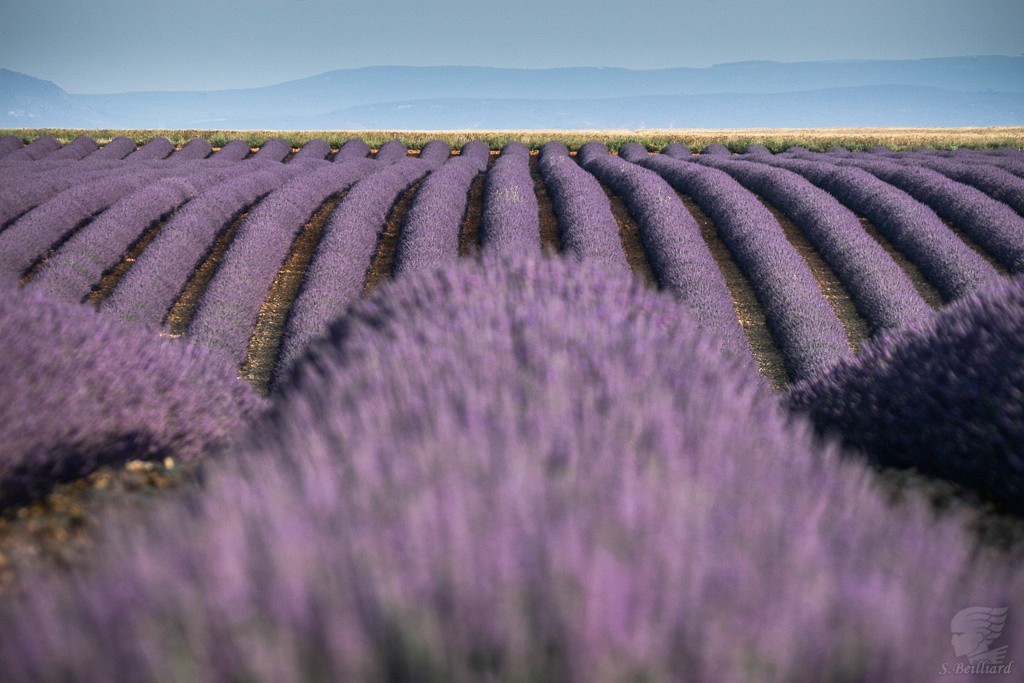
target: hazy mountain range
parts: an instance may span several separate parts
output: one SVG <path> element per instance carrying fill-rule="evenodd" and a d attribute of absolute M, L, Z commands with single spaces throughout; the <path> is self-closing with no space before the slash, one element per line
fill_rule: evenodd
<path fill-rule="evenodd" d="M 307 78 L 259 88 L 214 91 L 71 94 L 52 83 L 0 68 L 0 127 L 263 129 L 346 129 L 683 128 L 873 126 L 971 126 L 1024 125 L 1024 57 L 990 56 L 910 60 L 796 62 L 743 62 L 700 68 L 641 70 L 606 68 L 510 69 L 477 67 L 377 67 L 337 70 Z"/>

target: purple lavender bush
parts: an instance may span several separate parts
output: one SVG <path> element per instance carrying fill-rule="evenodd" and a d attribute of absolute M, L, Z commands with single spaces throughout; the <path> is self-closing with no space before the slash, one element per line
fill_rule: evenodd
<path fill-rule="evenodd" d="M 0 372 L 0 443 L 0 508 L 26 503 L 47 492 L 55 482 L 83 476 L 101 465 L 121 463 L 129 459 L 160 459 L 169 456 L 183 462 L 193 462 L 212 449 L 227 444 L 263 406 L 253 390 L 236 377 L 230 362 L 216 353 L 175 340 L 160 339 L 152 328 L 130 327 L 83 306 L 53 302 L 36 293 L 19 290 L 8 280 L 0 298 L 0 348 L 4 348 Z"/>
<path fill-rule="evenodd" d="M 33 161 L 40 159 L 61 148 L 60 142 L 52 136 L 42 136 L 4 156 L 1 163 L 5 165 Z"/>
<path fill-rule="evenodd" d="M 266 140 L 252 158 L 257 160 L 280 161 L 284 161 L 292 152 L 291 144 L 282 138 L 277 137 Z"/>
<path fill-rule="evenodd" d="M 852 157 L 838 162 L 864 169 L 881 179 L 903 190 L 932 209 L 940 216 L 949 221 L 991 255 L 1008 270 L 1015 273 L 1024 270 L 1024 218 L 1005 204 L 990 197 L 979 189 L 952 179 L 937 171 L 917 166 L 907 166 L 886 160 L 876 160 Z"/>
<path fill-rule="evenodd" d="M 124 197 L 161 178 L 174 174 L 174 169 L 144 168 L 134 165 L 105 175 L 101 178 L 76 184 L 54 195 L 20 217 L 0 234 L 0 276 L 19 277 L 51 249 L 97 214 Z"/>
<path fill-rule="evenodd" d="M 505 262 L 485 255 L 482 264 L 469 262 L 387 284 L 354 308 L 313 351 L 269 417 L 232 456 L 208 462 L 202 496 L 159 504 L 142 515 L 112 516 L 90 571 L 33 577 L 22 596 L 0 603 L 0 675 L 13 683 L 47 680 L 220 681 L 575 681 L 928 680 L 952 657 L 949 619 L 966 605 L 1012 606 L 1024 587 L 1019 570 L 976 552 L 959 516 L 939 517 L 914 493 L 892 505 L 862 464 L 841 460 L 835 448 L 817 445 L 807 425 L 789 420 L 755 376 L 724 360 L 677 302 L 600 263 L 531 258 Z M 1024 617 L 1011 607 L 1003 640 L 1012 652 L 1024 649 Z"/>
<path fill-rule="evenodd" d="M 393 163 L 405 158 L 408 154 L 408 148 L 400 140 L 392 139 L 382 144 L 373 158 L 378 161 L 384 163 Z"/>
<path fill-rule="evenodd" d="M 306 143 L 289 161 L 324 160 L 329 155 L 331 150 L 330 146 L 326 141 L 318 139 L 313 139 Z"/>
<path fill-rule="evenodd" d="M 212 145 L 206 140 L 202 138 L 195 138 L 185 143 L 182 147 L 172 154 L 170 158 L 172 161 L 195 160 L 200 160 L 208 157 L 213 153 Z"/>
<path fill-rule="evenodd" d="M 223 146 L 212 155 L 212 159 L 230 161 L 238 161 L 245 160 L 251 152 L 251 148 L 246 141 L 236 139 L 230 141 Z"/>
<path fill-rule="evenodd" d="M 934 319 L 871 341 L 856 356 L 843 361 L 825 374 L 793 388 L 788 400 L 794 410 L 808 415 L 820 431 L 839 435 L 849 445 L 863 451 L 869 461 L 888 467 L 909 468 L 950 481 L 977 495 L 1019 515 L 1024 515 L 1024 292 L 1024 279 L 1017 277 L 985 290 L 967 295 L 942 310 Z"/>
<path fill-rule="evenodd" d="M 20 137 L 13 135 L 4 135 L 0 137 L 0 159 L 22 148 L 25 145 Z"/>
<path fill-rule="evenodd" d="M 165 159 L 175 151 L 175 146 L 166 137 L 156 137 L 125 157 L 125 161 L 136 162 L 152 160 L 161 160 Z"/>
<path fill-rule="evenodd" d="M 87 136 L 78 136 L 73 140 L 60 148 L 52 152 L 47 155 L 47 161 L 56 160 L 80 160 L 93 153 L 99 148 L 98 144 L 91 138 Z"/>
<path fill-rule="evenodd" d="M 604 143 L 591 142 L 582 145 L 576 156 L 584 168 L 622 198 L 638 226 L 645 253 L 661 287 L 671 292 L 692 310 L 698 322 L 719 336 L 729 353 L 753 361 L 749 345 L 736 317 L 732 296 L 721 272 L 702 236 L 699 226 L 671 186 L 655 172 L 610 155 Z"/>
<path fill-rule="evenodd" d="M 345 142 L 339 149 L 334 158 L 334 162 L 339 162 L 353 159 L 366 158 L 369 156 L 371 149 L 363 139 L 353 138 Z"/>
<path fill-rule="evenodd" d="M 149 229 L 157 226 L 174 211 L 204 190 L 224 179 L 226 172 L 222 170 L 199 168 L 184 177 L 174 177 L 162 179 L 122 198 L 79 230 L 69 239 L 36 270 L 28 286 L 43 292 L 51 299 L 77 303 L 87 297 L 92 287 L 100 282 L 104 273 L 116 266 L 131 246 Z"/>
<path fill-rule="evenodd" d="M 1010 206 L 1020 215 L 1024 215 L 1024 179 L 996 166 L 971 163 L 955 158 L 941 158 L 931 155 L 927 157 L 898 158 L 899 163 L 913 164 L 938 171 L 952 179 L 978 188 L 993 198 Z"/>
<path fill-rule="evenodd" d="M 458 258 L 461 225 L 466 211 L 471 184 L 478 175 L 486 170 L 490 151 L 485 143 L 477 140 L 466 143 L 457 156 L 447 160 L 422 183 L 404 219 L 396 247 L 393 271 L 396 276 L 409 272 L 434 268 Z"/>
<path fill-rule="evenodd" d="M 299 172 L 299 167 L 272 161 L 251 166 L 253 170 L 207 190 L 182 207 L 163 227 L 151 243 L 140 253 L 132 267 L 123 275 L 112 292 L 102 303 L 102 308 L 123 320 L 159 325 L 205 256 L 209 253 L 218 237 L 230 224 L 264 197 Z"/>
<path fill-rule="evenodd" d="M 688 194 L 714 222 L 716 229 L 755 292 L 763 308 L 772 336 L 782 353 L 790 376 L 794 380 L 806 378 L 822 370 L 851 351 L 843 326 L 822 293 L 808 266 L 785 236 L 777 220 L 754 195 L 723 171 L 696 163 L 656 154 L 642 160 L 640 166 L 655 171 L 677 190 Z"/>
<path fill-rule="evenodd" d="M 787 158 L 777 155 L 770 159 L 757 157 L 756 161 L 796 172 L 830 193 L 853 211 L 868 218 L 881 234 L 918 267 L 931 284 L 938 289 L 947 302 L 965 294 L 994 284 L 1001 279 L 993 267 L 952 232 L 931 209 L 901 190 L 858 168 L 838 166 L 818 160 Z"/>
<path fill-rule="evenodd" d="M 504 146 L 498 158 L 487 173 L 484 188 L 484 209 L 479 231 L 482 250 L 509 254 L 541 251 L 539 207 L 529 167 L 529 149 L 521 143 L 512 140 Z"/>
<path fill-rule="evenodd" d="M 322 334 L 331 320 L 339 315 L 361 295 L 390 211 L 405 191 L 431 171 L 430 162 L 415 158 L 401 158 L 393 163 L 369 162 L 378 168 L 354 185 L 333 213 L 315 250 L 298 294 L 289 313 L 272 382 L 272 389 L 311 340 Z"/>
<path fill-rule="evenodd" d="M 217 347 L 236 360 L 240 366 L 244 362 L 250 339 L 258 321 L 260 309 L 296 237 L 319 207 L 330 197 L 349 188 L 367 173 L 368 163 L 332 164 L 326 161 L 307 172 L 301 173 L 269 194 L 240 224 L 232 242 L 220 261 L 216 272 L 201 296 L 186 335 L 191 339 Z"/>
<path fill-rule="evenodd" d="M 89 161 L 104 159 L 110 159 L 119 160 L 123 159 L 136 150 L 136 143 L 132 139 L 125 136 L 119 136 L 104 145 L 90 156 Z"/>
<path fill-rule="evenodd" d="M 559 142 L 548 142 L 541 149 L 538 167 L 541 173 L 557 219 L 562 253 L 569 254 L 579 259 L 591 258 L 601 260 L 624 273 L 630 271 L 615 218 L 609 201 L 597 179 L 577 164 L 569 155 L 566 146 Z"/>
<path fill-rule="evenodd" d="M 798 174 L 785 169 L 712 157 L 700 157 L 701 163 L 727 172 L 749 190 L 763 197 L 796 224 L 849 292 L 858 311 L 874 331 L 899 328 L 930 316 L 932 312 L 910 279 L 878 242 L 867 233 L 855 214 L 828 193 Z"/>

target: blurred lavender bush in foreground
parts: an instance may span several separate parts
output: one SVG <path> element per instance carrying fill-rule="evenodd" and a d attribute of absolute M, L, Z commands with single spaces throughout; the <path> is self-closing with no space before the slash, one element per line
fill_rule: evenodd
<path fill-rule="evenodd" d="M 263 401 L 238 378 L 230 359 L 179 340 L 158 339 L 155 327 L 129 326 L 88 307 L 51 301 L 38 294 L 18 289 L 14 282 L 0 282 L 0 394 L 0 509 L 37 498 L 59 481 L 83 476 L 101 465 L 171 456 L 182 462 L 194 461 L 211 448 L 226 445 L 263 406 Z"/>
<path fill-rule="evenodd" d="M 869 341 L 856 357 L 847 358 L 827 372 L 793 388 L 788 399 L 795 410 L 808 414 L 821 431 L 839 433 L 847 444 L 864 450 L 872 461 L 888 467 L 912 468 L 953 482 L 1017 514 L 1024 515 L 1024 278 L 1017 277 L 976 293 L 967 294 L 941 311 L 935 318 Z"/>
<path fill-rule="evenodd" d="M 112 518 L 92 571 L 36 578 L 20 599 L 0 606 L 0 677 L 13 682 L 77 679 L 152 681 L 486 680 L 901 681 L 930 679 L 951 657 L 949 619 L 966 605 L 1005 605 L 1024 594 L 1020 580 L 994 558 L 978 555 L 958 516 L 936 518 L 926 502 L 913 494 L 891 507 L 864 467 L 816 444 L 808 424 L 788 419 L 775 399 L 748 371 L 723 359 L 680 304 L 597 262 L 485 256 L 482 261 L 414 274 L 383 286 L 351 309 L 297 366 L 271 414 L 233 455 L 209 463 L 205 490 L 188 504 L 164 499 L 144 519 Z M 1011 651 L 1024 652 L 1024 611 L 1010 609 Z"/>

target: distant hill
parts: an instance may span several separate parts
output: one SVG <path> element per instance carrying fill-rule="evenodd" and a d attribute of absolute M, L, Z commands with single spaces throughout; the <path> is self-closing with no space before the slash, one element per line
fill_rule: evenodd
<path fill-rule="evenodd" d="M 377 67 L 332 71 L 308 78 L 260 88 L 198 92 L 138 92 L 103 95 L 72 95 L 48 82 L 0 69 L 0 127 L 212 128 L 261 129 L 358 128 L 555 128 L 878 126 L 972 126 L 1024 124 L 1024 58 L 995 56 L 915 60 L 803 62 L 744 62 L 710 67 L 645 70 L 610 68 L 512 69 L 473 67 Z"/>

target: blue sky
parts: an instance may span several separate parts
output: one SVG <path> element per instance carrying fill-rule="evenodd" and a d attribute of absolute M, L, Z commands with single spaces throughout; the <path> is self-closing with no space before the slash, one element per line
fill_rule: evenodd
<path fill-rule="evenodd" d="M 1024 1 L 1015 0 L 686 0 L 679 2 L 643 0 L 1 0 L 0 5 L 0 66 L 50 80 L 73 93 L 231 88 L 266 85 L 336 69 L 376 65 L 473 65 L 514 67 L 615 66 L 634 68 L 704 66 L 731 61 L 914 58 L 985 54 L 1024 55 Z"/>

